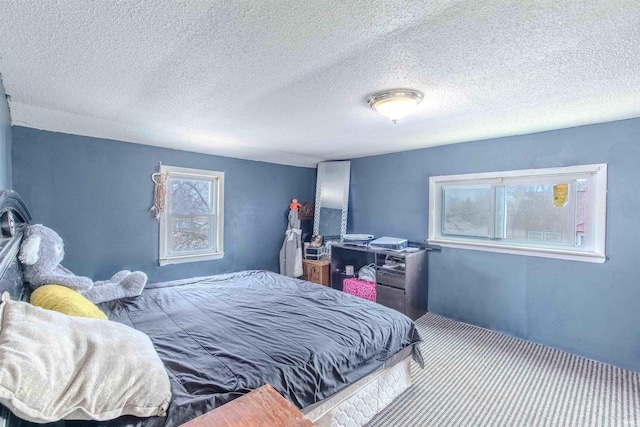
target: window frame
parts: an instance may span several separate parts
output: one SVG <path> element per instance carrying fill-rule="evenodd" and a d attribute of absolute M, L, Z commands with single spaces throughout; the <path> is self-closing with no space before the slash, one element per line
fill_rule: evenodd
<path fill-rule="evenodd" d="M 436 176 L 429 177 L 429 196 L 428 243 L 446 247 L 551 258 L 597 263 L 605 263 L 607 176 L 607 163 L 575 166 L 479 173 Z M 564 176 L 571 179 L 583 179 L 586 174 L 595 182 L 594 190 L 589 192 L 587 206 L 589 212 L 587 221 L 593 232 L 593 247 L 588 250 L 581 250 L 575 247 L 571 248 L 547 247 L 519 242 L 515 244 L 511 241 L 498 239 L 482 239 L 463 236 L 451 237 L 442 233 L 443 210 L 443 186 L 452 185 L 505 184 L 503 186 L 515 185 L 529 179 L 547 181 Z"/>
<path fill-rule="evenodd" d="M 161 165 L 160 172 L 167 175 L 166 187 L 165 208 L 159 222 L 159 266 L 174 264 L 221 259 L 224 255 L 224 172 L 171 166 Z M 212 188 L 212 213 L 205 215 L 178 215 L 184 217 L 194 217 L 214 215 L 213 227 L 215 228 L 214 250 L 200 250 L 178 254 L 172 254 L 169 247 L 171 240 L 171 216 L 170 212 L 171 190 L 171 179 L 203 180 L 211 182 Z"/>

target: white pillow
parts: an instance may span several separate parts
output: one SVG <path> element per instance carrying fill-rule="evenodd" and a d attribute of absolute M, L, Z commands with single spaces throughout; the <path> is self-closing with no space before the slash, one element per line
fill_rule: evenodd
<path fill-rule="evenodd" d="M 3 293 L 0 309 L 0 402 L 22 419 L 42 423 L 65 419 L 88 420 L 108 420 L 124 415 L 132 415 L 140 417 L 165 416 L 171 396 L 167 373 L 150 340 L 145 334 L 122 324 L 105 320 L 75 317 L 33 306 L 28 303 L 10 300 L 8 293 Z"/>

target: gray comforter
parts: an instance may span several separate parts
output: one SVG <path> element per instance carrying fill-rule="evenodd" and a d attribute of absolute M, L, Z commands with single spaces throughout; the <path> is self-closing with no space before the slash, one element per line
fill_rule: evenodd
<path fill-rule="evenodd" d="M 328 397 L 380 367 L 396 353 L 407 347 L 413 347 L 414 357 L 420 359 L 416 344 L 420 339 L 412 321 L 398 312 L 329 288 L 263 271 L 247 271 L 238 273 L 149 285 L 140 297 L 109 302 L 101 305 L 111 319 L 131 326 L 148 334 L 169 373 L 173 395 L 167 418 L 140 419 L 125 417 L 100 425 L 176 426 L 265 384 L 269 383 L 300 409 Z"/>

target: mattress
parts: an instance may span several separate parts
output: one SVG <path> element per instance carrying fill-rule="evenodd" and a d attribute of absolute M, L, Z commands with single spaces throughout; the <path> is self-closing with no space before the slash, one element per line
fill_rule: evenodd
<path fill-rule="evenodd" d="M 340 392 L 314 405 L 311 409 L 305 408 L 304 412 L 306 417 L 319 427 L 360 427 L 364 425 L 395 399 L 400 397 L 403 392 L 411 385 L 410 367 L 411 357 L 407 356 L 396 363 L 390 364 L 390 366 L 378 370 L 349 386 Z"/>

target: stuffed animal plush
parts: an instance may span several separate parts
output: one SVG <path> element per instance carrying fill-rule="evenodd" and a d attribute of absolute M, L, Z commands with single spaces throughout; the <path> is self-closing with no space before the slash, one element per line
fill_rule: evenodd
<path fill-rule="evenodd" d="M 48 284 L 61 285 L 78 291 L 95 304 L 116 299 L 140 295 L 147 281 L 147 276 L 141 271 L 132 272 L 125 270 L 118 272 L 108 280 L 94 282 L 88 277 L 77 276 L 60 264 L 64 256 L 64 246 L 62 238 L 53 230 L 40 224 L 28 226 L 25 231 L 19 254 L 19 259 L 22 264 L 24 279 L 34 288 Z"/>

